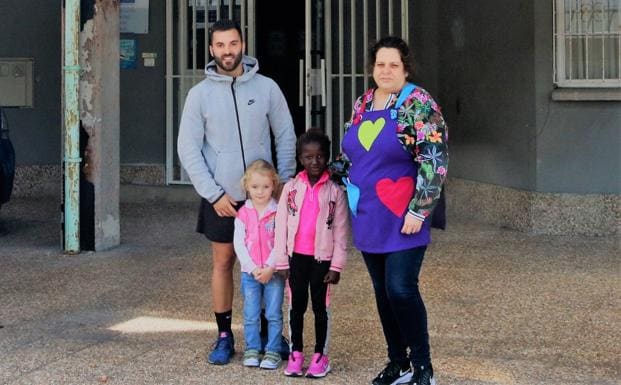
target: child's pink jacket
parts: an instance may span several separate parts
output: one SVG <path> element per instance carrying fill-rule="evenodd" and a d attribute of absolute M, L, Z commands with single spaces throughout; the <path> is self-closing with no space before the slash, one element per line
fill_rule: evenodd
<path fill-rule="evenodd" d="M 275 220 L 277 205 L 276 201 L 272 199 L 260 217 L 249 198 L 238 212 L 235 221 L 234 241 L 233 242 L 235 251 L 240 263 L 242 272 L 250 273 L 258 267 L 261 268 L 268 266 L 275 267 L 275 260 L 272 252 L 274 244 L 274 236 Z"/>
<path fill-rule="evenodd" d="M 318 194 L 319 206 L 319 213 L 317 218 L 314 248 L 315 252 L 314 258 L 321 261 L 331 261 L 330 270 L 341 272 L 346 262 L 347 256 L 346 248 L 348 237 L 348 208 L 344 192 L 337 184 L 329 180 L 320 187 Z M 289 260 L 294 248 L 294 242 L 301 218 L 299 214 L 307 188 L 305 183 L 301 181 L 298 173 L 295 178 L 286 183 L 282 191 L 276 216 L 276 229 L 274 249 L 277 270 L 289 269 Z"/>

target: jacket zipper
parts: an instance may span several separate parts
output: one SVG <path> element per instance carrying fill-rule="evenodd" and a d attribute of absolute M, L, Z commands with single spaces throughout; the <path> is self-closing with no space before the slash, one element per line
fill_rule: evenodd
<path fill-rule="evenodd" d="M 232 97 L 233 95 L 235 110 L 236 118 L 240 144 L 242 158 L 243 164 L 244 174 L 246 170 L 245 152 L 244 154 L 244 151 L 243 142 L 240 122 L 237 102 L 236 100 L 236 96 L 234 88 L 234 85 L 236 81 L 236 78 L 233 78 L 231 85 Z"/>
<path fill-rule="evenodd" d="M 261 218 L 259 212 L 258 212 L 255 207 L 255 211 L 257 216 L 258 224 L 258 228 L 259 248 L 260 256 L 261 268 L 265 267 L 264 266 L 264 257 L 263 253 L 262 236 L 261 231 L 262 233 L 262 225 Z"/>

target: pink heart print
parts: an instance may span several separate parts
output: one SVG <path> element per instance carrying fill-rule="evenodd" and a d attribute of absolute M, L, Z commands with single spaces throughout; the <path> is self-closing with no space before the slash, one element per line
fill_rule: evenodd
<path fill-rule="evenodd" d="M 413 178 L 408 176 L 404 176 L 399 178 L 396 182 L 389 178 L 384 178 L 378 181 L 375 187 L 378 198 L 395 216 L 402 217 L 409 204 L 410 200 L 412 199 L 415 186 Z"/>

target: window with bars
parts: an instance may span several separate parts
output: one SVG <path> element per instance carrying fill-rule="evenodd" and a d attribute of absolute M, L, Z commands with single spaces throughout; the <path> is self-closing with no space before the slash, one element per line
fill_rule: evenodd
<path fill-rule="evenodd" d="M 553 0 L 554 10 L 554 57 L 555 83 L 560 87 L 621 87 L 621 0 Z"/>

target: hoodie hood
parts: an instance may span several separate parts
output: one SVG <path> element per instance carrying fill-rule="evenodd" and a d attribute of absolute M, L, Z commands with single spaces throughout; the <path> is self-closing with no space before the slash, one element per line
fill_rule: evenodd
<path fill-rule="evenodd" d="M 244 70 L 242 75 L 237 78 L 236 82 L 243 82 L 248 80 L 252 78 L 258 71 L 259 67 L 258 60 L 252 56 L 243 55 L 241 63 Z M 206 77 L 213 81 L 232 82 L 234 77 L 217 73 L 217 67 L 216 62 L 213 60 L 206 65 L 205 70 Z"/>

